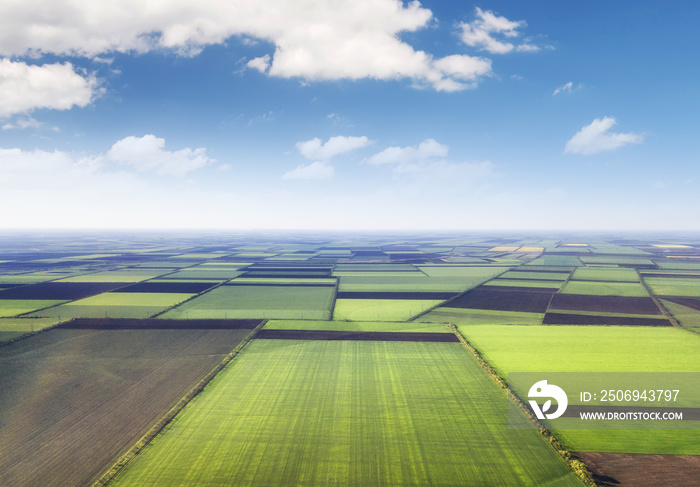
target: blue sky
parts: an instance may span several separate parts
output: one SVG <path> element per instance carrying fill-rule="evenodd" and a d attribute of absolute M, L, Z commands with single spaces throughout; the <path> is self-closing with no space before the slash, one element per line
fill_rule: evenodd
<path fill-rule="evenodd" d="M 31 4 L 4 1 L 0 8 L 0 228 L 152 228 L 446 230 L 700 230 L 698 172 L 700 95 L 697 28 L 700 10 L 696 2 L 522 1 L 403 3 L 391 0 L 241 2 L 225 0 L 151 2 L 120 0 L 105 2 L 42 0 Z"/>

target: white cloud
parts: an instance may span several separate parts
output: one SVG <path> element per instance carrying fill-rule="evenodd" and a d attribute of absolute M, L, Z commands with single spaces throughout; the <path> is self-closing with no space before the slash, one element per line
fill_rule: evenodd
<path fill-rule="evenodd" d="M 40 122 L 30 116 L 25 116 L 21 117 L 17 117 L 13 123 L 7 123 L 2 126 L 2 130 L 19 129 L 25 129 L 32 128 L 36 129 L 43 126 L 43 122 Z M 54 131 L 58 128 L 54 127 Z"/>
<path fill-rule="evenodd" d="M 572 91 L 573 86 L 573 82 L 568 82 L 563 85 L 555 89 L 552 95 L 553 96 L 555 96 L 561 93 L 568 92 L 566 93 L 571 93 Z"/>
<path fill-rule="evenodd" d="M 518 29 L 526 26 L 526 21 L 512 21 L 502 16 L 498 16 L 491 11 L 484 11 L 476 6 L 476 19 L 470 23 L 466 22 L 458 24 L 462 30 L 461 40 L 467 45 L 479 48 L 493 54 L 504 54 L 512 51 L 527 52 L 540 51 L 539 47 L 527 41 L 517 44 L 511 42 L 520 35 Z"/>
<path fill-rule="evenodd" d="M 116 142 L 106 154 L 107 159 L 123 165 L 131 166 L 138 171 L 153 171 L 161 175 L 183 176 L 189 172 L 203 167 L 215 161 L 206 156 L 206 148 L 193 149 L 187 148 L 172 152 L 164 150 L 165 140 L 149 134 L 142 137 L 129 136 Z"/>
<path fill-rule="evenodd" d="M 71 63 L 63 63 L 47 64 L 39 66 L 29 65 L 23 62 L 14 62 L 7 59 L 0 59 L 0 118 L 7 117 L 16 114 L 30 112 L 35 109 L 43 108 L 61 110 L 66 110 L 76 106 L 83 107 L 89 104 L 95 96 L 99 93 L 98 82 L 93 76 L 87 75 L 83 76 L 75 72 Z"/>
<path fill-rule="evenodd" d="M 608 130 L 617 123 L 614 117 L 605 117 L 601 119 L 596 119 L 590 124 L 585 126 L 570 139 L 565 146 L 564 153 L 579 154 L 586 155 L 615 150 L 628 144 L 642 142 L 644 136 L 633 133 L 613 133 Z"/>
<path fill-rule="evenodd" d="M 411 79 L 416 86 L 430 86 L 439 91 L 456 91 L 472 87 L 480 76 L 490 73 L 490 61 L 462 55 L 461 67 L 454 69 L 455 60 L 443 61 L 402 41 L 400 34 L 426 28 L 432 19 L 432 12 L 415 1 L 405 4 L 399 0 L 372 0 L 293 2 L 288 0 L 270 0 L 263 2 L 243 0 L 170 0 L 166 2 L 150 2 L 145 10 L 140 0 L 113 0 L 109 2 L 76 2 L 72 0 L 37 0 L 33 2 L 5 2 L 0 5 L 0 55 L 18 56 L 44 53 L 93 57 L 112 52 L 144 52 L 155 49 L 170 49 L 185 55 L 196 55 L 204 46 L 223 43 L 230 36 L 242 36 L 244 45 L 258 39 L 275 45 L 274 53 L 251 60 L 248 66 L 270 75 L 287 78 L 298 77 L 304 80 L 327 80 L 372 78 L 382 80 Z M 514 30 L 502 30 L 503 18 L 482 12 L 484 18 L 507 35 Z"/>
<path fill-rule="evenodd" d="M 448 147 L 437 142 L 433 139 L 426 139 L 417 146 L 399 147 L 390 147 L 364 160 L 363 162 L 370 165 L 393 164 L 402 164 L 425 160 L 431 158 L 446 157 L 448 153 Z"/>
<path fill-rule="evenodd" d="M 265 56 L 255 58 L 247 62 L 247 67 L 258 70 L 261 73 L 266 73 L 269 68 L 270 64 L 270 58 L 269 54 L 263 55 Z"/>
<path fill-rule="evenodd" d="M 334 167 L 325 162 L 317 161 L 306 165 L 301 165 L 283 175 L 283 179 L 314 180 L 318 180 L 329 179 L 333 177 L 335 173 Z"/>
<path fill-rule="evenodd" d="M 296 143 L 296 148 L 301 154 L 310 159 L 326 161 L 340 154 L 346 153 L 357 149 L 366 147 L 374 143 L 365 136 L 358 137 L 348 136 L 335 136 L 330 138 L 326 143 L 322 143 L 321 139 L 316 138 L 306 141 Z"/>

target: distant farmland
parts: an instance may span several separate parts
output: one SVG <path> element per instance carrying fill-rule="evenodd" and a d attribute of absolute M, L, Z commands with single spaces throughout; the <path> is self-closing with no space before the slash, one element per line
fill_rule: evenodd
<path fill-rule="evenodd" d="M 435 235 L 218 235 L 86 236 L 4 236 L 0 265 L 0 486 L 55 485 L 67 486 L 121 485 L 593 485 L 590 475 L 601 485 L 691 485 L 700 475 L 700 428 L 643 430 L 508 429 L 506 392 L 501 384 L 513 372 L 700 372 L 700 239 L 619 236 Z"/>

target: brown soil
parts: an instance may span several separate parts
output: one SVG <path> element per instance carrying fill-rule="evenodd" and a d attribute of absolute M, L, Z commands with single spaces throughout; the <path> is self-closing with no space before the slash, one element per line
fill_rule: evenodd
<path fill-rule="evenodd" d="M 305 340 L 348 340 L 371 341 L 405 341 L 428 342 L 459 342 L 458 338 L 453 333 L 407 332 L 362 332 L 340 331 L 310 330 L 286 330 L 262 329 L 255 336 L 256 339 L 282 339 Z"/>
<path fill-rule="evenodd" d="M 0 486 L 77 486 L 90 485 L 192 387 L 231 351 L 251 331 L 245 330 L 83 330 L 55 329 L 0 348 L 0 443 Z"/>
<path fill-rule="evenodd" d="M 700 486 L 700 455 L 661 455 L 639 454 L 603 453 L 593 453 L 586 452 L 573 454 L 588 465 L 599 485 L 603 487 L 696 487 Z"/>
<path fill-rule="evenodd" d="M 551 298 L 554 293 L 554 289 L 547 289 L 547 292 L 532 291 L 532 288 L 522 288 L 487 286 L 482 286 L 454 299 L 445 305 L 446 307 L 453 308 L 483 309 L 490 310 L 531 312 L 540 313 L 545 313 Z"/>
<path fill-rule="evenodd" d="M 663 314 L 650 297 L 632 297 L 610 296 L 581 295 L 575 294 L 555 294 L 549 308 L 553 310 L 572 310 L 600 312 L 621 313 L 637 314 L 658 315 Z"/>
<path fill-rule="evenodd" d="M 672 326 L 669 320 L 658 318 L 620 317 L 618 317 L 556 313 L 546 313 L 542 324 L 579 325 L 611 325 L 634 326 Z"/>
<path fill-rule="evenodd" d="M 94 283 L 52 282 L 45 282 L 2 290 L 0 293 L 0 299 L 33 299 L 56 300 L 71 300 L 80 299 L 125 287 L 129 283 L 104 283 L 98 282 Z"/>

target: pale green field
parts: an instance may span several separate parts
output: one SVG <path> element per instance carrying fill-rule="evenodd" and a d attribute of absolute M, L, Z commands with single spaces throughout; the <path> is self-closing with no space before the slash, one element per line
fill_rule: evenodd
<path fill-rule="evenodd" d="M 536 280 L 557 280 L 564 281 L 569 277 L 570 273 L 566 272 L 537 272 L 509 271 L 500 276 L 501 279 L 508 279 L 527 280 L 531 279 Z"/>
<path fill-rule="evenodd" d="M 578 267 L 572 275 L 572 280 L 601 281 L 635 282 L 639 282 L 639 275 L 635 269 L 625 268 L 607 268 L 585 267 Z"/>
<path fill-rule="evenodd" d="M 700 311 L 675 303 L 663 299 L 659 300 L 669 313 L 683 326 L 700 333 Z"/>
<path fill-rule="evenodd" d="M 44 308 L 65 302 L 62 300 L 0 300 L 0 317 L 10 317 Z"/>
<path fill-rule="evenodd" d="M 7 341 L 26 334 L 36 332 L 48 327 L 54 326 L 60 322 L 57 318 L 0 318 L 0 341 Z"/>
<path fill-rule="evenodd" d="M 683 296 L 700 297 L 700 279 L 686 278 L 673 278 L 651 277 L 645 277 L 644 280 L 654 294 L 660 296 Z"/>
<path fill-rule="evenodd" d="M 587 281 L 569 281 L 560 292 L 564 294 L 582 294 L 587 295 L 610 296 L 645 297 L 650 296 L 641 283 L 635 282 L 609 282 Z"/>
<path fill-rule="evenodd" d="M 157 277 L 173 271 L 165 269 L 156 271 L 143 269 L 135 269 L 133 270 L 109 271 L 80 275 L 62 279 L 56 282 L 138 282 Z"/>
<path fill-rule="evenodd" d="M 327 319 L 334 295 L 334 288 L 329 286 L 228 286 L 224 285 L 201 295 L 181 306 L 174 308 L 161 316 L 166 319 L 218 319 L 237 318 L 246 319 L 250 318 L 271 319 L 305 319 L 320 320 Z"/>
<path fill-rule="evenodd" d="M 117 486 L 170 486 L 215 485 L 259 486 L 288 485 L 320 486 L 341 485 L 438 485 L 442 486 L 489 485 L 519 486 L 532 485 L 564 486 L 581 484 L 535 430 L 507 428 L 504 394 L 460 344 L 401 342 L 254 340 L 241 353 L 111 484 Z"/>
<path fill-rule="evenodd" d="M 440 307 L 416 319 L 419 322 L 438 322 L 460 324 L 473 324 L 477 325 L 488 324 L 503 324 L 541 325 L 544 317 L 544 313 L 536 313 L 490 310 Z"/>
<path fill-rule="evenodd" d="M 443 324 L 439 323 L 390 322 L 386 322 L 372 321 L 368 322 L 352 321 L 320 321 L 298 320 L 270 320 L 263 328 L 268 329 L 299 330 L 349 331 L 368 332 L 409 332 L 432 333 L 452 333 L 452 330 Z"/>
<path fill-rule="evenodd" d="M 508 267 L 496 267 L 488 266 L 484 267 L 474 266 L 462 266 L 447 265 L 443 266 L 416 266 L 424 273 L 432 277 L 464 277 L 472 279 L 479 279 L 485 281 L 502 273 L 508 269 Z"/>
<path fill-rule="evenodd" d="M 484 286 L 496 286 L 519 287 L 551 288 L 554 291 L 560 288 L 563 281 L 547 281 L 528 279 L 506 279 L 498 278 L 484 283 Z"/>
<path fill-rule="evenodd" d="M 111 293 L 105 293 L 78 300 L 65 304 L 66 307 L 75 306 L 144 306 L 167 307 L 177 304 L 195 295 L 194 294 L 178 293 L 137 293 L 113 292 Z"/>
<path fill-rule="evenodd" d="M 368 321 L 405 321 L 418 314 L 428 309 L 441 303 L 443 300 L 402 300 L 380 299 L 336 299 L 333 316 L 333 320 Z"/>
<path fill-rule="evenodd" d="M 458 325 L 459 330 L 504 379 L 511 372 L 700 372 L 700 336 L 678 328 L 594 326 L 476 326 Z M 640 430 L 602 430 L 571 429 L 554 431 L 556 437 L 572 451 L 677 454 L 700 454 L 700 429 Z"/>

